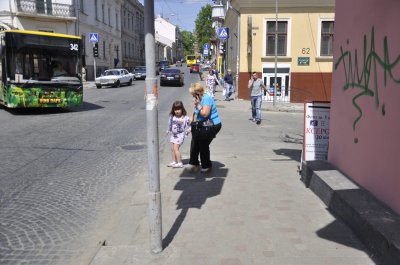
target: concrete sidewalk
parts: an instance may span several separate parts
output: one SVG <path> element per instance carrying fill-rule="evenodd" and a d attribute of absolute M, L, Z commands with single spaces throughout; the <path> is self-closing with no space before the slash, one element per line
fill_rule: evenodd
<path fill-rule="evenodd" d="M 303 104 L 280 105 L 272 111 L 270 103 L 263 103 L 263 122 L 259 126 L 250 121 L 250 102 L 244 100 L 222 101 L 221 93 L 217 93 L 217 106 L 223 122 L 222 129 L 211 145 L 212 172 L 208 174 L 187 172 L 183 169 L 166 168 L 165 164 L 170 161 L 169 150 L 160 155 L 160 170 L 162 201 L 162 218 L 164 251 L 159 254 L 150 254 L 148 219 L 146 214 L 129 218 L 140 218 L 138 227 L 127 227 L 115 235 L 121 240 L 112 240 L 101 248 L 90 265 L 148 264 L 201 265 L 207 264 L 224 265 L 252 264 L 341 265 L 345 264 L 360 265 L 376 264 L 367 254 L 364 247 L 349 229 L 344 224 L 329 213 L 322 201 L 303 185 L 297 170 L 300 160 L 301 151 L 302 113 Z M 148 187 L 146 182 L 132 200 L 132 208 L 139 205 L 146 208 Z M 182 147 L 184 162 L 188 163 L 190 136 Z M 301 122 L 289 123 L 282 121 L 290 115 L 295 115 Z M 131 223 L 128 216 L 125 223 Z"/>

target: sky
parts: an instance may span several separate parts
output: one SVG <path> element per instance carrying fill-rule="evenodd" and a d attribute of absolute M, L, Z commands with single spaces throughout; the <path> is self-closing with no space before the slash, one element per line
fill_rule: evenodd
<path fill-rule="evenodd" d="M 195 28 L 195 21 L 199 12 L 201 8 L 207 4 L 213 5 L 212 0 L 154 0 L 155 12 L 155 16 L 161 13 L 164 18 L 169 20 L 173 24 L 179 26 L 181 30 L 185 30 L 193 32 Z M 144 0 L 138 0 L 143 4 L 144 4 Z"/>

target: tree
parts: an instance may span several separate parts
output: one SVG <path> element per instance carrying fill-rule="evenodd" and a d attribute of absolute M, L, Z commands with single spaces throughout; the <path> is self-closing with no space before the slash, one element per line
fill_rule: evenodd
<path fill-rule="evenodd" d="M 216 38 L 216 34 L 214 29 L 212 26 L 212 9 L 211 5 L 207 4 L 208 5 L 203 6 L 197 16 L 197 17 L 195 21 L 196 39 L 198 43 L 198 46 L 201 51 L 203 51 L 203 45 L 206 43 L 210 43 L 210 40 Z"/>
<path fill-rule="evenodd" d="M 194 52 L 194 45 L 195 39 L 192 33 L 184 30 L 184 31 L 181 32 L 183 48 L 185 52 L 185 54 L 193 54 Z"/>

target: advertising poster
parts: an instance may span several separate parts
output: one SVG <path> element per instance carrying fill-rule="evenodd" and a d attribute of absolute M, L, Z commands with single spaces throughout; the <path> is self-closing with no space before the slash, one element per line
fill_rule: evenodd
<path fill-rule="evenodd" d="M 329 131 L 330 109 L 330 102 L 306 102 L 304 108 L 305 106 L 304 115 L 304 134 L 303 159 L 304 161 L 315 160 L 327 160 L 329 144 Z"/>

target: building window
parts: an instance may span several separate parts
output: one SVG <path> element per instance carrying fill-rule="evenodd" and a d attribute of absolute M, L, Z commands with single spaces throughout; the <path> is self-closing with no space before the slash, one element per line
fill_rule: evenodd
<path fill-rule="evenodd" d="M 105 22 L 105 8 L 103 3 L 102 5 L 102 20 L 104 24 Z"/>
<path fill-rule="evenodd" d="M 111 10 L 109 6 L 108 9 L 108 23 L 111 27 Z"/>
<path fill-rule="evenodd" d="M 85 35 L 81 35 L 82 43 L 81 41 L 82 45 L 82 55 L 86 55 L 86 37 Z"/>
<path fill-rule="evenodd" d="M 119 21 L 118 23 L 119 19 L 118 12 L 116 12 L 116 29 L 119 30 Z"/>
<path fill-rule="evenodd" d="M 80 8 L 80 12 L 84 13 L 84 0 L 80 0 L 79 3 Z"/>
<path fill-rule="evenodd" d="M 320 56 L 333 56 L 333 50 L 334 30 L 334 21 L 322 21 L 321 26 L 321 41 L 320 52 Z"/>
<path fill-rule="evenodd" d="M 288 22 L 286 21 L 278 21 L 278 26 L 277 39 L 278 37 L 277 54 L 279 56 L 287 56 L 287 44 L 288 26 Z M 269 56 L 274 56 L 275 54 L 275 28 L 276 22 L 274 21 L 267 21 L 267 22 L 266 55 Z"/>
<path fill-rule="evenodd" d="M 104 40 L 103 43 L 103 58 L 106 59 L 106 44 Z"/>
<path fill-rule="evenodd" d="M 95 3 L 95 19 L 98 20 L 99 20 L 98 17 L 98 0 L 95 0 L 94 5 Z"/>

